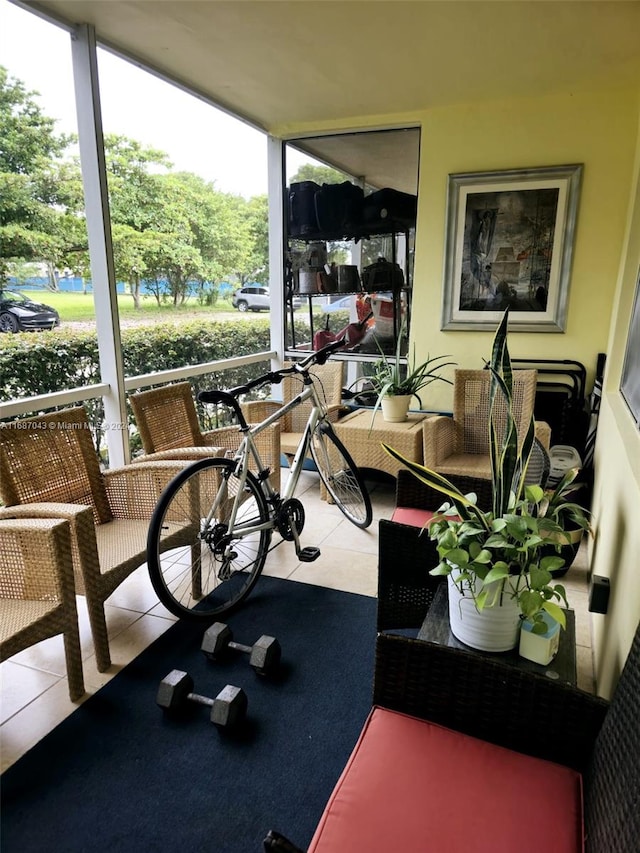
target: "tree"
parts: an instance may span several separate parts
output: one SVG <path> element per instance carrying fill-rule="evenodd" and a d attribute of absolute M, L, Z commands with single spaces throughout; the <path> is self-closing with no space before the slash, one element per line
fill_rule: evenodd
<path fill-rule="evenodd" d="M 127 285 L 136 309 L 141 306 L 141 285 L 146 276 L 157 268 L 157 252 L 165 237 L 161 231 L 163 215 L 162 186 L 162 173 L 156 170 L 169 169 L 171 165 L 167 154 L 161 150 L 144 146 L 139 142 L 120 135 L 108 134 L 104 137 L 105 155 L 112 229 L 112 240 L 116 278 Z"/>
<path fill-rule="evenodd" d="M 0 173 L 9 173 L 30 175 L 46 166 L 51 158 L 62 155 L 69 139 L 55 134 L 55 120 L 45 116 L 34 99 L 38 93 L 34 91 L 28 92 L 22 82 L 10 76 L 5 66 L 0 66 L 0 126 L 1 130 L 0 163 Z"/>
<path fill-rule="evenodd" d="M 168 173 L 162 179 L 162 211 L 160 230 L 175 237 L 173 245 L 176 250 L 181 245 L 176 264 L 170 264 L 166 274 L 170 280 L 172 301 L 176 304 L 183 302 L 189 294 L 191 285 L 208 283 L 217 284 L 239 267 L 248 250 L 248 235 L 242 219 L 242 205 L 238 202 L 239 197 L 216 191 L 213 184 L 191 173 Z M 185 246 L 189 248 L 189 252 L 184 251 Z"/>
<path fill-rule="evenodd" d="M 171 164 L 167 154 L 161 150 L 145 146 L 135 140 L 120 135 L 108 134 L 104 137 L 105 159 L 108 181 L 111 222 L 132 227 L 139 232 L 151 229 L 157 229 L 162 219 L 162 176 L 169 171 Z"/>
<path fill-rule="evenodd" d="M 178 306 L 194 291 L 215 298 L 219 283 L 231 276 L 264 280 L 268 275 L 268 253 L 266 197 L 248 202 L 241 197 L 217 191 L 214 185 L 191 173 L 173 173 L 167 153 L 123 136 L 106 135 L 104 141 L 116 278 L 126 283 L 137 308 L 140 304 L 142 282 L 149 282 L 157 301 L 168 298 Z M 6 69 L 0 67 L 0 283 L 8 274 L 10 262 L 38 261 L 47 267 L 51 288 L 57 288 L 58 268 L 68 268 L 80 276 L 87 276 L 90 269 L 81 170 L 78 155 L 70 156 L 76 137 L 55 135 L 55 121 L 45 116 L 35 101 L 36 92 L 27 92 L 22 83 L 9 77 Z"/>
<path fill-rule="evenodd" d="M 300 166 L 294 176 L 291 177 L 290 183 L 295 183 L 305 181 L 313 181 L 321 186 L 323 183 L 330 184 L 339 184 L 349 179 L 346 174 L 331 167 L 322 165 L 308 163 Z"/>
<path fill-rule="evenodd" d="M 136 310 L 141 308 L 141 284 L 151 275 L 155 275 L 158 268 L 158 253 L 165 242 L 167 236 L 159 232 L 149 230 L 142 232 L 136 230 L 127 225 L 113 224 L 112 229 L 112 240 L 116 280 L 128 283 L 129 288 Z"/>
<path fill-rule="evenodd" d="M 15 259 L 32 260 L 48 260 L 53 264 L 69 248 L 66 242 L 66 229 L 62 226 L 65 214 L 59 203 L 62 185 L 55 177 L 61 158 L 69 143 L 69 137 L 55 134 L 55 120 L 44 115 L 35 100 L 36 92 L 27 91 L 22 82 L 9 76 L 7 69 L 0 65 L 0 283 L 7 278 L 11 261 Z"/>
<path fill-rule="evenodd" d="M 254 196 L 248 200 L 238 198 L 239 213 L 243 229 L 245 229 L 244 249 L 239 266 L 234 270 L 240 285 L 252 282 L 268 285 L 269 277 L 269 243 L 268 220 L 268 201 L 266 195 Z"/>

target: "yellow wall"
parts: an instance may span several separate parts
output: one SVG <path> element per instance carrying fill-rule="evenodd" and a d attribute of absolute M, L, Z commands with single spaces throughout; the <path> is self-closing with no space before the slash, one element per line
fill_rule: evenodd
<path fill-rule="evenodd" d="M 631 192 L 626 238 L 622 255 L 608 350 L 609 355 L 599 424 L 595 458 L 596 480 L 593 505 L 595 533 L 591 563 L 593 573 L 609 578 L 611 593 L 610 607 L 606 616 L 593 614 L 593 639 L 596 678 L 599 693 L 609 696 L 625 659 L 640 617 L 640 440 L 640 435 L 619 392 L 619 388 L 630 316 L 640 265 L 640 125 L 637 137 L 635 173 L 630 183 Z"/>
<path fill-rule="evenodd" d="M 481 367 L 489 353 L 492 333 L 471 331 L 440 332 L 441 317 L 447 175 L 452 173 L 580 163 L 584 166 L 565 334 L 511 332 L 509 343 L 512 356 L 526 358 L 569 358 L 584 362 L 592 379 L 598 352 L 606 350 L 619 262 L 626 222 L 629 189 L 635 149 L 638 112 L 637 92 L 626 90 L 452 107 L 429 111 L 422 118 L 422 130 L 418 219 L 412 325 L 418 359 L 430 354 L 451 353 L 461 367 Z M 451 388 L 439 382 L 431 386 L 427 408 L 450 410 Z"/>
<path fill-rule="evenodd" d="M 491 333 L 439 331 L 444 249 L 446 188 L 448 173 L 571 163 L 584 163 L 566 334 L 511 333 L 508 340 L 513 357 L 573 358 L 588 367 L 590 389 L 598 351 L 608 353 L 606 381 L 598 432 L 591 569 L 611 579 L 611 602 L 607 616 L 593 615 L 596 679 L 600 695 L 609 696 L 624 662 L 640 617 L 640 436 L 618 391 L 630 313 L 640 261 L 640 143 L 638 90 L 559 96 L 507 103 L 460 107 L 431 111 L 423 117 L 418 225 L 412 331 L 419 359 L 428 353 L 451 353 L 461 366 L 480 367 L 489 353 Z M 434 385 L 429 406 L 447 410 L 451 392 L 443 385 Z"/>
<path fill-rule="evenodd" d="M 627 653 L 640 616 L 640 436 L 618 391 L 630 313 L 640 261 L 640 143 L 638 91 L 625 91 L 559 96 L 523 101 L 432 110 L 423 119 L 412 331 L 419 359 L 429 353 L 451 353 L 461 366 L 478 368 L 489 354 L 492 333 L 440 331 L 447 175 L 451 173 L 573 163 L 585 164 L 579 209 L 566 334 L 510 332 L 509 345 L 513 357 L 571 358 L 583 362 L 589 370 L 590 389 L 598 351 L 609 355 L 596 454 L 596 485 L 593 510 L 595 535 L 591 548 L 593 573 L 611 578 L 611 603 L 607 616 L 593 615 L 596 678 L 599 694 L 609 697 Z M 431 385 L 429 408 L 449 409 L 450 391 L 445 385 Z"/>
<path fill-rule="evenodd" d="M 449 173 L 582 163 L 584 167 L 565 334 L 510 332 L 509 344 L 512 357 L 574 359 L 584 363 L 589 373 L 587 388 L 591 388 L 598 352 L 608 353 L 606 382 L 598 431 L 594 501 L 594 539 L 592 543 L 592 572 L 611 578 L 611 604 L 607 616 L 594 615 L 594 646 L 598 692 L 608 697 L 628 651 L 640 614 L 640 437 L 618 392 L 627 328 L 640 260 L 640 98 L 637 88 L 468 105 L 429 110 L 418 116 L 395 116 L 397 123 L 416 122 L 422 127 L 414 290 L 411 334 L 419 361 L 429 355 L 449 353 L 461 367 L 481 367 L 489 354 L 492 332 L 440 332 L 447 183 Z M 450 388 L 438 382 L 430 387 L 424 406 L 437 410 L 450 411 Z M 394 116 L 349 122 L 349 129 L 394 125 Z"/>

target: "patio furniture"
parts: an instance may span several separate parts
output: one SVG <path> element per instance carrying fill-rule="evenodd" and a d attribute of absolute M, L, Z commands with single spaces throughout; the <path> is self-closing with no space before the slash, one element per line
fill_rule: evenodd
<path fill-rule="evenodd" d="M 443 579 L 429 575 L 429 570 L 437 565 L 439 561 L 436 545 L 422 529 L 446 499 L 443 494 L 418 480 L 405 468 L 398 472 L 396 490 L 396 507 L 391 519 L 381 519 L 379 523 L 378 558 L 377 629 L 381 631 L 392 629 L 412 629 L 416 635 Z M 450 480 L 464 493 L 476 492 L 479 507 L 491 505 L 491 483 L 481 478 L 454 477 Z"/>
<path fill-rule="evenodd" d="M 640 626 L 610 703 L 571 686 L 506 664 L 496 655 L 484 658 L 467 651 L 392 634 L 377 635 L 372 711 L 327 804 L 308 849 L 309 853 L 360 850 L 379 853 L 395 850 L 439 853 L 446 850 L 536 851 L 545 848 L 556 853 L 635 853 L 640 835 L 640 771 L 637 758 L 640 747 Z M 298 849 L 277 832 L 269 832 L 263 848 L 271 853 L 296 853 Z M 536 815 L 533 828 L 526 816 Z"/>
<path fill-rule="evenodd" d="M 489 452 L 490 385 L 491 375 L 488 370 L 456 370 L 454 376 L 453 417 L 441 416 L 432 417 L 425 421 L 423 429 L 423 441 L 424 465 L 448 477 L 452 475 L 473 476 L 491 480 L 491 465 Z M 520 443 L 524 438 L 534 410 L 536 388 L 536 370 L 519 370 L 513 372 L 513 412 Z M 548 451 L 550 439 L 550 431 L 547 423 L 539 422 L 536 426 L 536 437 Z M 498 395 L 495 404 L 498 425 L 506 414 L 502 395 Z"/>
<path fill-rule="evenodd" d="M 559 639 L 558 648 L 550 662 L 544 665 L 521 655 L 519 645 L 510 650 L 499 653 L 501 661 L 515 666 L 573 686 L 578 686 L 576 635 L 576 615 L 574 610 L 568 608 L 564 610 L 566 623 L 563 630 L 559 631 Z M 449 606 L 449 592 L 447 583 L 441 583 L 438 588 L 417 635 L 417 639 L 448 646 L 454 648 L 469 651 L 473 654 L 495 659 L 496 653 L 468 647 L 452 633 Z"/>
<path fill-rule="evenodd" d="M 354 412 L 341 419 L 335 428 L 336 433 L 359 468 L 366 468 L 381 471 L 395 477 L 403 466 L 382 449 L 382 442 L 387 444 L 412 461 L 421 463 L 423 438 L 422 429 L 426 416 L 418 413 L 408 413 L 407 420 L 400 422 L 389 422 L 384 419 L 381 411 L 376 413 L 367 409 Z"/>
<path fill-rule="evenodd" d="M 240 435 L 237 426 L 223 427 L 208 431 L 201 431 L 190 382 L 180 382 L 129 395 L 129 399 L 140 434 L 145 454 L 133 460 L 135 462 L 161 460 L 195 460 L 212 456 L 224 456 L 227 451 L 234 451 L 239 447 Z M 275 424 L 256 437 L 256 443 L 263 462 L 271 468 L 270 480 L 275 490 L 280 491 L 280 426 Z"/>
<path fill-rule="evenodd" d="M 45 639 L 63 634 L 70 700 L 75 701 L 85 694 L 71 552 L 70 526 L 68 522 L 54 519 L 26 519 L 0 520 L 0 661 L 4 660 Z"/>
<path fill-rule="evenodd" d="M 45 415 L 6 423 L 0 431 L 0 497 L 6 506 L 0 508 L 0 519 L 52 518 L 67 519 L 71 528 L 71 549 L 75 578 L 76 592 L 86 596 L 98 671 L 105 671 L 111 664 L 103 603 L 125 579 L 146 560 L 146 539 L 149 520 L 164 487 L 184 466 L 183 462 L 157 461 L 101 471 L 85 410 L 77 407 Z M 163 541 L 163 550 L 192 542 L 187 525 L 175 523 Z"/>

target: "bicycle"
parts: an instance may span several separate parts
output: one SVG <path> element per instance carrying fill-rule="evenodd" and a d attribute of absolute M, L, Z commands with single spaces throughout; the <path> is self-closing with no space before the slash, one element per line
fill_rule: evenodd
<path fill-rule="evenodd" d="M 306 456 L 309 451 L 327 491 L 346 518 L 359 528 L 368 528 L 372 519 L 371 501 L 359 471 L 329 422 L 327 409 L 310 368 L 325 363 L 331 354 L 346 344 L 342 337 L 290 367 L 270 372 L 233 389 L 204 391 L 197 396 L 201 402 L 227 405 L 235 412 L 242 438 L 233 458 L 212 457 L 190 464 L 173 479 L 163 492 L 151 518 L 147 543 L 149 573 L 154 590 L 167 609 L 178 617 L 204 621 L 210 621 L 237 608 L 253 589 L 263 569 L 268 552 L 284 541 L 293 541 L 300 562 L 312 562 L 320 556 L 320 548 L 300 545 L 300 537 L 305 521 L 304 505 L 294 496 Z M 292 462 L 282 495 L 274 490 L 269 480 L 270 469 L 262 463 L 253 438 L 294 408 L 309 399 L 312 404 L 311 411 Z M 289 374 L 299 374 L 304 388 L 300 393 L 258 424 L 247 424 L 238 397 L 267 383 L 278 384 Z M 161 553 L 162 538 L 178 535 L 181 547 Z M 282 539 L 271 546 L 271 540 L 276 531 Z M 251 461 L 258 473 L 249 470 Z"/>

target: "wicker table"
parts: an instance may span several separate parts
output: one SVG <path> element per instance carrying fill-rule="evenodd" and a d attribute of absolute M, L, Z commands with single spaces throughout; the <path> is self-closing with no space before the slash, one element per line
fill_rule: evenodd
<path fill-rule="evenodd" d="M 566 610 L 566 629 L 561 631 L 558 653 L 548 666 L 544 666 L 519 656 L 517 649 L 503 653 L 487 652 L 473 649 L 456 639 L 451 632 L 449 624 L 447 583 L 442 582 L 438 589 L 418 635 L 419 639 L 463 650 L 492 659 L 496 659 L 524 670 L 546 676 L 573 686 L 577 686 L 575 627 L 575 615 L 573 610 Z"/>
<path fill-rule="evenodd" d="M 391 423 L 384 420 L 381 412 L 376 412 L 372 419 L 372 410 L 359 410 L 338 421 L 334 426 L 335 432 L 346 448 L 359 468 L 367 468 L 385 472 L 395 477 L 402 466 L 382 449 L 381 443 L 385 442 L 411 461 L 419 462 L 423 461 L 422 425 L 427 416 L 419 413 L 409 413 L 406 422 Z"/>

